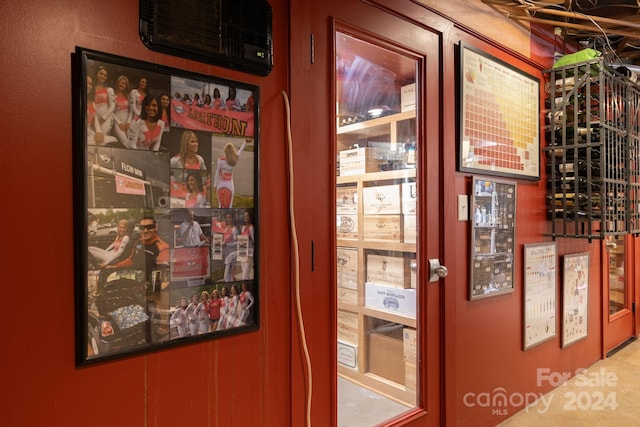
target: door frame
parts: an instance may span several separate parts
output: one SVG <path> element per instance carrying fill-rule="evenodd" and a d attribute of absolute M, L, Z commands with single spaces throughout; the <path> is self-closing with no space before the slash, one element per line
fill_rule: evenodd
<path fill-rule="evenodd" d="M 421 104 L 419 108 L 424 114 L 422 128 L 418 132 L 433 146 L 418 155 L 422 163 L 420 182 L 431 186 L 429 200 L 423 196 L 420 201 L 422 230 L 433 227 L 431 234 L 438 237 L 427 240 L 423 232 L 419 245 L 419 270 L 422 302 L 434 305 L 420 321 L 423 330 L 432 329 L 438 333 L 423 334 L 418 340 L 423 352 L 436 361 L 425 366 L 421 389 L 427 391 L 418 395 L 418 406 L 423 406 L 429 411 L 413 411 L 394 420 L 412 425 L 441 424 L 443 417 L 443 353 L 444 329 L 442 306 L 444 278 L 435 283 L 427 283 L 429 258 L 443 259 L 444 238 L 443 147 L 441 116 L 442 98 L 441 35 L 408 17 L 429 14 L 424 8 L 411 2 L 403 2 L 397 6 L 403 9 L 402 13 L 392 12 L 380 6 L 354 0 L 331 0 L 325 3 L 291 4 L 291 42 L 290 85 L 294 155 L 294 177 L 295 210 L 305 216 L 298 215 L 300 254 L 300 295 L 305 328 L 304 333 L 296 324 L 296 307 L 292 307 L 291 366 L 292 390 L 291 416 L 293 424 L 305 417 L 305 397 L 309 392 L 313 394 L 311 417 L 316 424 L 336 425 L 337 349 L 337 313 L 335 290 L 327 291 L 327 283 L 335 283 L 335 220 L 328 213 L 335 213 L 334 188 L 328 188 L 320 194 L 307 190 L 319 182 L 335 183 L 335 161 L 328 162 L 328 166 L 312 172 L 318 165 L 317 158 L 334 158 L 335 142 L 335 90 L 332 86 L 334 60 L 329 60 L 335 51 L 334 34 L 337 21 L 389 39 L 407 39 L 410 33 L 430 34 L 429 49 L 423 53 L 429 56 L 421 77 Z M 310 382 L 305 376 L 302 336 L 306 337 L 313 373 L 312 390 L 307 389 Z M 402 22 L 402 34 L 389 35 L 389 30 L 381 22 Z M 325 113 L 314 115 L 308 107 L 311 99 L 318 110 Z M 415 52 L 410 43 L 404 42 L 407 51 Z M 328 144 L 329 150 L 317 144 Z M 323 218 L 317 211 L 325 212 Z"/>
<path fill-rule="evenodd" d="M 429 53 L 420 54 L 417 50 L 402 47 L 415 56 L 418 66 L 419 105 L 417 110 L 423 117 L 418 122 L 418 136 L 422 144 L 417 151 L 420 164 L 416 177 L 421 195 L 418 202 L 420 215 L 418 229 L 427 231 L 420 233 L 416 253 L 419 266 L 418 281 L 420 288 L 418 306 L 426 308 L 427 316 L 418 316 L 418 326 L 423 332 L 418 339 L 420 346 L 419 354 L 426 355 L 427 360 L 437 359 L 437 363 L 418 363 L 418 370 L 421 380 L 420 389 L 423 393 L 417 396 L 416 410 L 408 412 L 396 418 L 395 422 L 408 422 L 412 420 L 420 420 L 427 417 L 429 423 L 439 419 L 442 392 L 441 377 L 440 349 L 442 329 L 440 319 L 440 305 L 433 303 L 440 300 L 440 283 L 428 283 L 429 258 L 442 258 L 438 254 L 443 238 L 442 227 L 433 227 L 431 232 L 437 235 L 436 239 L 427 239 L 428 230 L 428 225 L 439 224 L 442 218 L 439 204 L 427 202 L 425 187 L 429 187 L 429 195 L 439 200 L 440 178 L 439 165 L 440 138 L 437 131 L 438 125 L 426 126 L 429 119 L 439 124 L 439 112 L 437 103 L 426 103 L 427 97 L 435 98 L 440 89 L 437 83 L 440 79 L 427 80 L 427 75 L 431 76 L 437 72 L 439 66 L 438 61 L 429 60 Z M 331 34 L 335 45 L 335 34 L 339 32 L 349 34 L 366 41 L 377 38 L 376 34 L 336 18 L 331 18 Z M 437 36 L 432 33 L 432 42 L 430 47 L 433 52 L 438 52 Z M 436 146 L 423 149 L 430 139 L 437 142 Z M 397 43 L 387 43 L 383 40 L 380 44 L 389 49 L 391 44 L 399 47 Z M 334 84 L 331 91 L 334 97 L 331 104 L 338 102 L 335 98 L 336 89 Z M 331 143 L 332 148 L 336 146 L 335 129 L 334 124 L 334 137 Z M 405 25 L 416 25 L 403 19 Z M 332 158 L 336 158 L 338 152 L 332 152 Z M 337 304 L 333 310 L 337 314 Z M 338 341 L 336 333 L 334 344 Z M 436 352 L 427 351 L 436 348 Z M 426 412 L 418 408 L 427 408 Z M 439 333 L 431 333 L 432 329 Z M 332 183 L 335 188 L 335 178 Z M 334 245 L 334 260 L 336 247 Z M 424 395 L 429 395 L 428 401 Z M 335 199 L 332 204 L 335 208 Z M 336 66 L 334 61 L 332 69 Z"/>

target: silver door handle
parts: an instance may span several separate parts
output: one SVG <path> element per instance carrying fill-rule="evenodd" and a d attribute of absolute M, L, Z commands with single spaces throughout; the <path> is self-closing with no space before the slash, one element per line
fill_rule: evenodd
<path fill-rule="evenodd" d="M 429 259 L 429 267 L 430 271 L 429 274 L 429 282 L 435 282 L 442 278 L 446 277 L 448 274 L 448 270 L 445 266 L 441 265 L 439 259 Z"/>

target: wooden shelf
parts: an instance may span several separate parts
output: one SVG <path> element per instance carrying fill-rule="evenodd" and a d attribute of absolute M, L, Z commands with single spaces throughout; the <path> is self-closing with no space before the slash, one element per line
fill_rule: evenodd
<path fill-rule="evenodd" d="M 406 406 L 409 408 L 415 407 L 416 397 L 416 391 L 407 389 L 403 384 L 399 384 L 374 374 L 370 373 L 362 373 L 344 366 L 338 364 L 338 374 L 344 378 L 363 387 L 383 395 L 388 398 Z"/>
<path fill-rule="evenodd" d="M 368 241 L 364 241 L 360 239 L 337 239 L 337 246 L 341 247 L 360 248 L 364 249 L 381 250 L 393 252 L 416 252 L 416 244 L 412 243 L 392 242 Z"/>
<path fill-rule="evenodd" d="M 399 315 L 391 312 L 379 310 L 361 305 L 363 306 L 356 306 L 351 304 L 341 303 L 337 304 L 338 309 L 347 311 L 361 315 L 379 319 L 394 323 L 401 324 L 405 326 L 415 328 L 417 324 L 416 319 L 408 316 Z"/>
<path fill-rule="evenodd" d="M 409 327 L 416 328 L 416 319 L 408 316 L 399 315 L 394 313 L 375 309 L 366 307 L 362 307 L 362 313 L 367 316 L 384 320 L 389 322 L 401 324 Z"/>
<path fill-rule="evenodd" d="M 391 180 L 416 179 L 416 169 L 412 168 L 402 169 L 389 171 L 373 172 L 364 174 L 341 176 L 336 177 L 336 184 L 349 184 L 362 182 L 381 181 Z"/>
<path fill-rule="evenodd" d="M 337 135 L 351 134 L 349 135 L 358 134 L 370 136 L 379 135 L 390 134 L 389 127 L 394 126 L 399 121 L 416 118 L 416 114 L 415 110 L 410 110 L 412 111 L 403 112 L 355 123 L 337 127 Z"/>

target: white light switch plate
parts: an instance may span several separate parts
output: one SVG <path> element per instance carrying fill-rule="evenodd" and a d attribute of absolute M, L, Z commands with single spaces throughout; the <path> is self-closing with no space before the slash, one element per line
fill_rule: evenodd
<path fill-rule="evenodd" d="M 459 195 L 458 196 L 458 221 L 468 221 L 468 196 L 463 194 Z"/>

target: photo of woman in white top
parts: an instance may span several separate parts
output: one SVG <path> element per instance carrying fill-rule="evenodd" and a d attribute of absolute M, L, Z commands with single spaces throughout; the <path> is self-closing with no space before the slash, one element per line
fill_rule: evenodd
<path fill-rule="evenodd" d="M 161 114 L 159 97 L 153 94 L 147 94 L 142 102 L 142 112 L 140 118 L 133 121 L 127 135 L 128 137 L 127 148 L 155 151 L 159 151 L 163 135 L 164 127 L 164 122 L 160 119 Z"/>
<path fill-rule="evenodd" d="M 100 261 L 99 266 L 101 268 L 111 264 L 118 260 L 120 256 L 124 253 L 126 247 L 130 243 L 132 228 L 128 220 L 123 219 L 119 221 L 117 228 L 117 234 L 113 242 L 108 247 L 103 249 L 95 246 L 89 246 L 88 250 L 91 255 Z"/>
<path fill-rule="evenodd" d="M 240 148 L 236 151 L 235 146 L 230 142 L 225 145 L 223 155 L 218 159 L 216 171 L 214 179 L 214 185 L 218 198 L 218 208 L 232 208 L 235 193 L 233 175 L 234 168 L 238 163 L 247 143 L 252 139 L 245 139 Z"/>
<path fill-rule="evenodd" d="M 186 129 L 182 134 L 180 142 L 180 152 L 171 158 L 170 163 L 170 168 L 177 168 L 199 170 L 206 170 L 207 168 L 204 158 L 198 154 L 199 140 L 195 132 Z"/>

